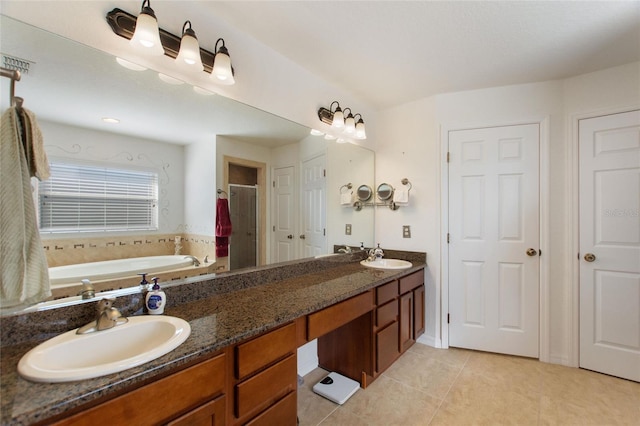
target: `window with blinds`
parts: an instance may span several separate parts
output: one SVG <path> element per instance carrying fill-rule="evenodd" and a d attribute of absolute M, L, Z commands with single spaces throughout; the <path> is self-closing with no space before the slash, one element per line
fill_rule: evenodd
<path fill-rule="evenodd" d="M 49 179 L 38 184 L 40 231 L 52 233 L 79 232 L 156 230 L 158 217 L 158 173 L 73 164 L 51 163 L 51 175 Z"/>

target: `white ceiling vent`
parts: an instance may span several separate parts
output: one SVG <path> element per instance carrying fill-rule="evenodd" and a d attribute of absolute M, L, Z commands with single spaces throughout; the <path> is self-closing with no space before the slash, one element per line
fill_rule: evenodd
<path fill-rule="evenodd" d="M 16 70 L 20 72 L 22 76 L 33 74 L 33 69 L 35 62 L 11 56 L 5 54 L 1 54 L 2 60 L 2 67 L 8 69 L 12 70 Z"/>

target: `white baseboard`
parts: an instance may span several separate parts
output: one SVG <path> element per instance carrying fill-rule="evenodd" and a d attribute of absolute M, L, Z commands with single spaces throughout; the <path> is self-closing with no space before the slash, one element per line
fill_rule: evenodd
<path fill-rule="evenodd" d="M 571 364 L 568 357 L 566 356 L 549 354 L 549 363 L 556 364 L 558 364 L 571 367 L 577 367 L 577 365 L 571 365 Z"/>
<path fill-rule="evenodd" d="M 428 336 L 425 334 L 420 335 L 416 341 L 418 343 L 419 343 L 432 347 L 436 348 L 440 348 L 441 346 L 437 344 L 437 342 L 434 336 Z"/>

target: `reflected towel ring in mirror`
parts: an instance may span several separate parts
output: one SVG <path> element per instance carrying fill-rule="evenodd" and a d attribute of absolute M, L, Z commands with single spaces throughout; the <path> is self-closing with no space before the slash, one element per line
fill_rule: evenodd
<path fill-rule="evenodd" d="M 365 202 L 371 199 L 372 195 L 372 189 L 370 186 L 366 185 L 363 184 L 358 187 L 357 192 L 357 197 L 359 201 L 364 202 Z"/>
<path fill-rule="evenodd" d="M 386 183 L 383 183 L 378 186 L 377 191 L 377 195 L 378 199 L 384 202 L 389 200 L 393 197 L 394 189 L 392 186 Z"/>

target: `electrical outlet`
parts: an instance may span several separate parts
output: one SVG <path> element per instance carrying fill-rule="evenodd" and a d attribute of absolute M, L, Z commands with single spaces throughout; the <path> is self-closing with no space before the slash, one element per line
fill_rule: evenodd
<path fill-rule="evenodd" d="M 352 229 L 352 228 L 351 224 L 346 224 L 345 227 L 345 235 L 351 235 Z"/>
<path fill-rule="evenodd" d="M 403 238 L 411 238 L 411 233 L 410 226 L 408 225 L 404 225 L 403 228 Z"/>

